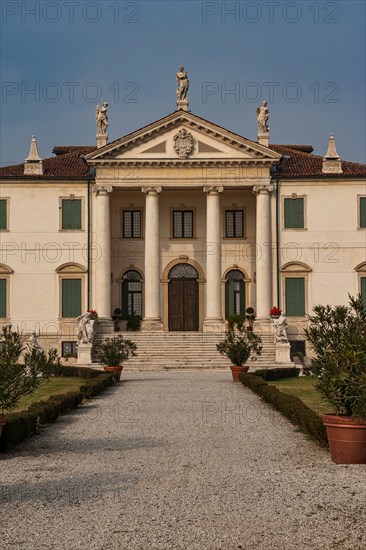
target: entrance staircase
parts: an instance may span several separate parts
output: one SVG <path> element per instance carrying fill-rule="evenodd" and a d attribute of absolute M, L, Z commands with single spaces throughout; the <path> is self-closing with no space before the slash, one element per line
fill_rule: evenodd
<path fill-rule="evenodd" d="M 107 338 L 121 334 L 125 338 L 133 340 L 137 345 L 137 355 L 126 362 L 124 371 L 146 371 L 184 369 L 214 369 L 227 368 L 231 362 L 225 357 L 219 354 L 215 346 L 224 336 L 220 334 L 205 332 L 118 332 L 113 334 L 104 334 L 96 337 L 93 361 L 98 362 L 98 348 L 101 342 Z M 275 347 L 272 334 L 257 330 L 262 339 L 262 354 L 254 361 L 249 361 L 250 371 L 266 368 L 272 368 L 282 366 L 292 366 L 275 364 Z"/>

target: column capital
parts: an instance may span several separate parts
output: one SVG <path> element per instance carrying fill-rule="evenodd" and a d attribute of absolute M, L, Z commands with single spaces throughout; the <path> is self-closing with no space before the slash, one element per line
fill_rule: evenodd
<path fill-rule="evenodd" d="M 224 191 L 224 187 L 222 186 L 204 186 L 203 189 L 204 193 L 208 195 L 217 195 L 223 192 Z"/>
<path fill-rule="evenodd" d="M 157 195 L 161 193 L 162 192 L 162 188 L 161 186 L 157 187 L 150 186 L 148 187 L 142 187 L 141 190 L 145 195 Z"/>
<path fill-rule="evenodd" d="M 257 195 L 260 194 L 267 194 L 265 193 L 271 194 L 274 190 L 274 186 L 271 184 L 265 184 L 261 185 L 254 185 L 252 190 L 253 194 Z"/>
<path fill-rule="evenodd" d="M 102 196 L 108 196 L 112 193 L 113 189 L 113 187 L 111 186 L 95 186 L 97 185 L 93 186 L 92 190 L 97 196 L 101 195 Z"/>

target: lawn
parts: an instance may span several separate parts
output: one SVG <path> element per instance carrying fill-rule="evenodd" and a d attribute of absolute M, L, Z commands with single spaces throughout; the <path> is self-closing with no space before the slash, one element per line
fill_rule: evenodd
<path fill-rule="evenodd" d="M 323 401 L 320 393 L 315 390 L 314 385 L 316 383 L 315 379 L 308 377 L 299 377 L 295 378 L 288 378 L 267 383 L 275 386 L 282 392 L 293 395 L 299 398 L 317 413 L 323 413 L 332 412 L 332 407 Z"/>
<path fill-rule="evenodd" d="M 23 410 L 28 408 L 33 403 L 47 398 L 52 395 L 66 393 L 72 391 L 77 391 L 81 385 L 85 383 L 84 379 L 76 377 L 54 377 L 42 382 L 33 394 L 23 397 L 19 403 L 16 410 Z"/>

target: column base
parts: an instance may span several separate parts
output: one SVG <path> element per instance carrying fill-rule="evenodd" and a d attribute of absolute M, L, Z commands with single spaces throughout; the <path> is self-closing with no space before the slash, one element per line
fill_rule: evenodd
<path fill-rule="evenodd" d="M 109 334 L 114 333 L 114 324 L 112 320 L 113 319 L 105 318 L 98 318 L 97 334 Z"/>
<path fill-rule="evenodd" d="M 203 332 L 209 334 L 216 334 L 220 336 L 222 335 L 223 336 L 225 332 L 226 326 L 225 322 L 221 319 L 205 319 L 203 325 Z"/>
<path fill-rule="evenodd" d="M 162 320 L 157 318 L 155 319 L 151 319 L 147 318 L 149 319 L 144 319 L 141 324 L 141 330 L 142 332 L 155 331 L 163 331 L 163 324 Z"/>

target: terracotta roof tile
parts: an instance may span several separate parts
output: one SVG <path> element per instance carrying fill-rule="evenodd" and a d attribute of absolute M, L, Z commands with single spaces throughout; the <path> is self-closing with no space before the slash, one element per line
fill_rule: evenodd
<path fill-rule="evenodd" d="M 341 160 L 343 174 L 323 174 L 322 169 L 323 157 L 314 155 L 304 152 L 298 148 L 303 146 L 290 145 L 270 144 L 269 148 L 287 157 L 282 159 L 281 163 L 277 169 L 277 173 L 280 178 L 312 178 L 310 177 L 333 178 L 366 177 L 366 164 L 360 164 Z"/>
<path fill-rule="evenodd" d="M 74 152 L 61 154 L 58 156 L 43 159 L 44 175 L 24 175 L 24 163 L 11 166 L 0 167 L 0 179 L 25 179 L 29 180 L 36 179 L 88 179 L 89 168 L 82 155 L 96 149 L 96 147 L 84 146 L 77 146 Z"/>

